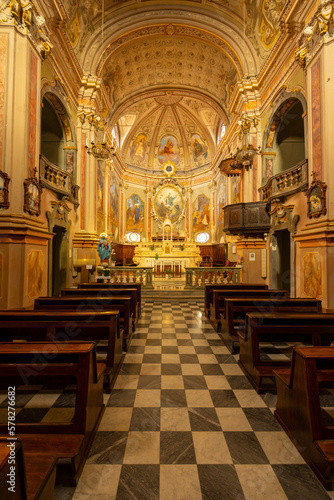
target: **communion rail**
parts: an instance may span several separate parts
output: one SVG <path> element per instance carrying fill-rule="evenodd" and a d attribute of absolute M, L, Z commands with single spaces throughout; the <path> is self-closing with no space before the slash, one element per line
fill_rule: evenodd
<path fill-rule="evenodd" d="M 186 284 L 185 288 L 204 287 L 205 284 L 224 284 L 226 283 L 237 284 L 241 282 L 241 268 L 231 267 L 191 267 L 186 269 Z"/>
<path fill-rule="evenodd" d="M 143 289 L 148 289 L 153 288 L 152 281 L 152 277 L 153 267 L 146 267 L 122 266 L 118 267 L 112 266 L 97 266 L 97 273 L 96 280 L 111 283 L 122 283 L 129 284 L 133 283 L 137 284 L 141 284 Z"/>

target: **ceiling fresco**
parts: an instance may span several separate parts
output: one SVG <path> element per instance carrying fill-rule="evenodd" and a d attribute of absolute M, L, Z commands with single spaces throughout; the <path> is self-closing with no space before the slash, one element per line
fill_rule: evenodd
<path fill-rule="evenodd" d="M 192 170 L 203 168 L 209 164 L 215 151 L 217 131 L 221 118 L 213 108 L 207 103 L 195 98 L 183 97 L 172 91 L 168 91 L 163 95 L 157 97 L 143 98 L 142 102 L 126 109 L 117 122 L 120 135 L 121 154 L 126 164 L 131 168 L 158 173 L 162 173 L 163 164 L 170 162 L 175 165 L 177 175 L 181 175 Z"/>

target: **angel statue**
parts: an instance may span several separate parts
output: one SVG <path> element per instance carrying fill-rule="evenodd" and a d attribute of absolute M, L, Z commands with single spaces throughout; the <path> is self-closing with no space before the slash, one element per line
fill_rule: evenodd
<path fill-rule="evenodd" d="M 105 233 L 101 233 L 100 238 L 100 239 L 97 250 L 101 261 L 101 264 L 108 264 L 111 253 L 111 247 L 110 243 L 107 238 L 107 236 Z"/>

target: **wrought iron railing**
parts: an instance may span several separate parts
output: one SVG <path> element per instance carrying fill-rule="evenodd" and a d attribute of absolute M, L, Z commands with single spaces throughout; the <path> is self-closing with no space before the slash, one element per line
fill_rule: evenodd
<path fill-rule="evenodd" d="M 265 185 L 259 188 L 259 190 L 262 194 L 262 201 L 269 201 L 273 198 L 292 194 L 298 191 L 306 190 L 308 186 L 308 161 L 306 159 L 295 166 L 277 174 L 269 179 Z"/>
<path fill-rule="evenodd" d="M 78 203 L 78 198 L 79 186 L 74 183 L 73 175 L 70 173 L 65 171 L 51 163 L 47 158 L 40 154 L 40 184 L 45 187 L 59 194 L 63 194 L 64 196 L 68 196 L 70 201 L 74 203 L 77 207 Z"/>

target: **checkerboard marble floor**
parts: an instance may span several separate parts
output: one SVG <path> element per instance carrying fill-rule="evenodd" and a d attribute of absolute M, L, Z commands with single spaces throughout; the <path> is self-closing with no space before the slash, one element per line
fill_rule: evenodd
<path fill-rule="evenodd" d="M 205 499 L 209 500 L 308 499 L 334 499 L 334 492 L 327 493 L 272 415 L 277 400 L 274 394 L 257 395 L 237 364 L 237 357 L 230 354 L 204 315 L 203 302 L 146 302 L 134 336 L 111 395 L 105 395 L 107 407 L 76 490 L 58 484 L 54 499 L 93 500 L 190 500 Z M 332 395 L 328 407 L 333 406 Z M 329 419 L 333 408 L 328 408 Z"/>

